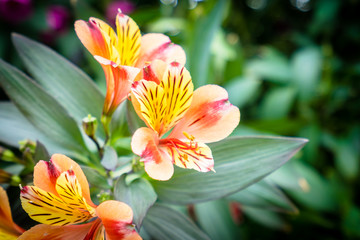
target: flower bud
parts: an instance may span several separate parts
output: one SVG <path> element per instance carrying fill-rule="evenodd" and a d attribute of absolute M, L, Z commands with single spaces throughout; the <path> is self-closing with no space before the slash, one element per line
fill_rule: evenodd
<path fill-rule="evenodd" d="M 35 152 L 36 146 L 36 142 L 33 141 L 28 139 L 23 140 L 19 141 L 19 147 L 20 145 L 19 150 L 22 152 L 28 152 L 32 154 L 36 153 Z"/>
<path fill-rule="evenodd" d="M 83 118 L 82 123 L 83 128 L 85 132 L 90 138 L 94 138 L 95 136 L 96 128 L 97 130 L 98 123 L 97 119 L 89 114 L 87 117 Z"/>
<path fill-rule="evenodd" d="M 16 157 L 15 155 L 11 150 L 0 147 L 0 159 L 4 161 L 11 162 L 16 162 Z"/>

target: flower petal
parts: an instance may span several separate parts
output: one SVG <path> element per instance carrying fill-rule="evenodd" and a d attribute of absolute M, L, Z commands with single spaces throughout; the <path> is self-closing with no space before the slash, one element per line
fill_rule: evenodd
<path fill-rule="evenodd" d="M 100 56 L 94 56 L 97 61 L 102 64 L 106 77 L 107 89 L 104 106 L 103 113 L 110 115 L 116 110 L 117 106 L 127 98 L 130 92 L 131 86 L 135 78 L 141 70 L 133 67 L 125 66 L 121 66 L 116 64 L 116 63 L 104 58 Z"/>
<path fill-rule="evenodd" d="M 150 33 L 142 36 L 141 41 L 141 49 L 139 58 L 136 64 L 137 67 L 142 68 L 147 62 L 151 62 L 155 60 L 155 59 L 159 59 L 167 63 L 170 63 L 175 61 L 181 64 L 181 65 L 185 65 L 186 60 L 186 56 L 184 50 L 178 45 L 172 43 L 169 37 L 163 34 L 157 33 Z"/>
<path fill-rule="evenodd" d="M 143 161 L 145 166 L 145 170 L 150 177 L 154 179 L 161 180 L 166 180 L 170 179 L 174 172 L 174 168 L 169 156 L 158 148 L 158 137 L 156 132 L 149 128 L 139 128 L 134 134 L 132 140 L 131 145 L 133 152 L 141 157 L 141 161 Z"/>
<path fill-rule="evenodd" d="M 92 222 L 92 226 L 91 228 L 84 239 L 82 240 L 104 240 L 105 238 L 105 228 L 104 228 L 102 223 L 100 219 L 98 217 L 96 220 Z"/>
<path fill-rule="evenodd" d="M 60 175 L 55 186 L 59 196 L 53 194 L 45 191 L 35 186 L 26 186 L 21 189 L 21 201 L 24 209 L 32 219 L 45 224 L 57 226 L 63 226 L 71 224 L 84 222 L 93 217 L 94 213 L 94 209 L 87 204 L 81 194 L 81 187 L 76 178 L 75 174 L 72 170 L 68 170 Z"/>
<path fill-rule="evenodd" d="M 13 232 L 8 232 L 7 230 L 3 229 L 0 228 L 0 239 L 3 240 L 14 240 L 18 239 L 18 236 L 22 233 L 18 234 L 14 234 Z"/>
<path fill-rule="evenodd" d="M 97 207 L 96 212 L 97 216 L 101 219 L 106 231 L 106 239 L 110 240 L 125 239 L 137 239 L 142 239 L 136 232 L 132 224 L 133 212 L 131 208 L 125 203 L 113 200 L 109 200 L 102 203 Z"/>
<path fill-rule="evenodd" d="M 160 148 L 165 150 L 169 154 L 171 158 L 173 163 L 181 168 L 194 169 L 201 172 L 207 172 L 214 169 L 214 162 L 210 148 L 205 144 L 188 140 L 189 141 L 181 141 L 177 139 L 171 139 L 167 138 L 160 141 Z"/>
<path fill-rule="evenodd" d="M 141 39 L 141 35 L 140 30 L 137 24 L 128 16 L 122 13 L 118 13 L 116 19 L 116 24 L 118 39 L 116 47 L 119 53 L 120 57 L 120 65 L 134 66 L 138 58 L 140 51 Z"/>
<path fill-rule="evenodd" d="M 92 21 L 86 22 L 82 20 L 79 20 L 75 22 L 75 30 L 77 35 L 82 43 L 88 50 L 92 55 L 97 55 L 102 56 L 108 58 L 109 56 L 108 48 L 105 40 L 102 35 L 102 31 L 99 28 L 95 21 Z"/>
<path fill-rule="evenodd" d="M 36 186 L 44 190 L 53 194 L 57 195 L 57 193 L 55 187 L 57 178 L 60 176 L 62 169 L 55 163 L 51 160 L 47 162 L 47 161 L 40 160 L 36 165 L 34 168 L 34 179 L 33 181 L 35 186 Z"/>
<path fill-rule="evenodd" d="M 172 62 L 174 63 L 169 64 L 166 70 L 162 75 L 161 81 L 158 86 L 154 81 L 149 81 L 143 80 L 135 82 L 132 87 L 132 99 L 136 98 L 135 108 L 141 117 L 149 127 L 158 132 L 159 136 L 161 136 L 172 128 L 184 115 L 190 106 L 192 100 L 193 88 L 193 84 L 189 72 L 182 66 L 178 63 Z M 154 75 L 159 75 L 157 71 Z"/>
<path fill-rule="evenodd" d="M 218 141 L 223 139 L 232 133 L 240 121 L 240 112 L 238 108 L 229 103 L 228 99 L 228 95 L 225 89 L 216 85 L 207 85 L 202 87 L 201 87 L 194 91 L 193 101 L 191 106 L 185 115 L 175 127 L 169 137 L 170 138 L 186 139 L 187 137 L 183 133 L 188 134 L 198 141 L 206 143 Z"/>
<path fill-rule="evenodd" d="M 53 154 L 51 158 L 51 161 L 59 167 L 61 173 L 62 172 L 72 169 L 71 170 L 74 172 L 77 179 L 81 187 L 82 193 L 82 195 L 85 199 L 87 204 L 88 204 L 93 207 L 97 207 L 96 206 L 92 201 L 90 197 L 89 183 L 88 183 L 87 179 L 80 166 L 74 161 L 68 157 L 64 155 L 60 154 Z M 37 186 L 34 180 L 35 186 Z M 38 180 L 41 181 L 41 179 Z"/>
<path fill-rule="evenodd" d="M 51 226 L 44 224 L 40 224 L 33 227 L 20 236 L 18 240 L 67 240 L 83 239 L 86 236 L 93 224 L 91 221 L 90 223 L 78 225 L 60 226 Z"/>
<path fill-rule="evenodd" d="M 21 234 L 21 233 L 25 231 L 14 223 L 12 217 L 8 197 L 5 190 L 0 186 L 0 239 L 13 239 L 9 237 L 13 237 L 14 239 Z"/>
<path fill-rule="evenodd" d="M 147 126 L 159 132 L 162 127 L 163 123 L 163 117 L 164 119 L 163 113 L 165 112 L 166 104 L 166 99 L 164 89 L 160 87 L 155 82 L 151 81 L 142 80 L 140 81 L 136 81 L 132 86 L 132 100 L 135 104 L 134 103 L 134 108 L 141 119 L 145 122 Z"/>

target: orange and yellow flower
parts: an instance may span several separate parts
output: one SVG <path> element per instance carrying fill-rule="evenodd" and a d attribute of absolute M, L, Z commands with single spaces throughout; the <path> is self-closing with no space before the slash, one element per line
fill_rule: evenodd
<path fill-rule="evenodd" d="M 75 30 L 82 43 L 102 66 L 105 73 L 107 84 L 107 91 L 103 111 L 104 115 L 110 116 L 119 104 L 128 97 L 132 83 L 136 78 L 138 74 L 148 61 L 150 62 L 156 59 L 160 59 L 167 62 L 177 61 L 184 64 L 186 59 L 184 51 L 180 46 L 173 44 L 169 38 L 165 35 L 152 33 L 141 36 L 140 30 L 137 24 L 128 16 L 124 14 L 122 14 L 120 10 L 116 17 L 116 28 L 117 34 L 107 23 L 95 18 L 90 18 L 88 22 L 80 20 L 76 21 L 75 26 Z"/>
<path fill-rule="evenodd" d="M 5 190 L 0 186 L 0 239 L 5 240 L 16 240 L 24 231 L 24 230 L 13 222 L 8 197 Z"/>
<path fill-rule="evenodd" d="M 106 201 L 97 206 L 91 201 L 88 182 L 83 172 L 78 164 L 66 156 L 59 154 L 54 154 L 49 162 L 43 161 L 38 162 L 34 169 L 34 186 L 26 186 L 21 188 L 21 201 L 24 209 L 32 219 L 42 223 L 25 232 L 19 239 L 36 240 L 46 239 L 65 240 L 83 239 L 102 240 L 102 239 L 113 240 L 117 239 L 136 240 L 141 238 L 135 230 L 132 223 L 133 215 L 132 209 L 124 203 L 112 200 Z"/>
<path fill-rule="evenodd" d="M 183 168 L 188 168 L 203 172 L 213 170 L 214 162 L 210 148 L 205 143 L 218 141 L 228 136 L 238 124 L 240 119 L 240 113 L 238 108 L 230 104 L 226 90 L 216 85 L 208 85 L 201 87 L 194 91 L 191 76 L 182 64 L 175 62 L 168 64 L 162 61 L 156 60 L 150 65 L 144 68 L 144 75 L 145 79 L 135 82 L 132 87 L 131 100 L 136 111 L 140 118 L 146 123 L 147 127 L 138 129 L 133 135 L 131 146 L 134 153 L 140 156 L 145 166 L 145 170 L 150 177 L 159 180 L 169 180 L 173 174 L 174 169 L 173 164 Z M 162 137 L 173 128 L 172 132 L 166 137 Z"/>

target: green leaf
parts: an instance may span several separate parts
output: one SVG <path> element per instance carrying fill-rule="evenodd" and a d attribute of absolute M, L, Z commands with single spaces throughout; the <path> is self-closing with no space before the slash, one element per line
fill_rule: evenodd
<path fill-rule="evenodd" d="M 9 97 L 26 118 L 39 130 L 47 136 L 52 139 L 65 148 L 81 153 L 87 152 L 81 135 L 81 133 L 77 125 L 73 118 L 71 118 L 63 107 L 51 96 L 46 92 L 31 79 L 17 69 L 1 60 L 0 61 L 0 83 Z"/>
<path fill-rule="evenodd" d="M 194 240 L 209 239 L 188 217 L 181 213 L 177 211 L 159 204 L 155 204 L 149 211 L 144 221 L 143 225 L 146 231 L 153 239 L 162 240 L 166 240 L 170 239 L 175 240 Z"/>
<path fill-rule="evenodd" d="M 50 154 L 58 153 L 62 153 L 71 156 L 78 157 L 76 153 L 62 147 L 52 140 L 43 134 L 40 130 L 35 128 L 21 113 L 15 106 L 12 102 L 0 102 L 0 141 L 8 145 L 15 147 L 19 147 L 18 142 L 22 140 L 29 139 L 35 141 L 39 141 L 45 144 L 47 149 Z"/>
<path fill-rule="evenodd" d="M 117 164 L 117 154 L 115 150 L 110 146 L 105 146 L 104 150 L 104 154 L 101 160 L 101 163 L 106 169 L 111 170 L 115 169 L 115 168 Z"/>
<path fill-rule="evenodd" d="M 325 145 L 327 146 L 329 150 L 333 152 L 335 156 L 335 163 L 338 171 L 348 180 L 355 180 L 359 171 L 359 150 L 358 146 L 357 141 L 359 141 L 359 132 L 355 127 L 352 131 L 350 135 L 346 137 L 341 138 L 337 138 L 328 133 L 324 133 L 322 137 Z"/>
<path fill-rule="evenodd" d="M 130 101 L 126 101 L 126 106 L 127 112 L 126 110 L 127 115 L 126 115 L 129 128 L 130 132 L 133 133 L 139 128 L 141 127 L 145 127 L 146 126 L 144 122 L 139 118 L 135 110 Z"/>
<path fill-rule="evenodd" d="M 40 141 L 36 141 L 36 147 L 35 149 L 34 158 L 33 158 L 35 162 L 36 163 L 41 160 L 46 160 L 46 161 L 50 159 L 50 156 L 46 148 Z"/>
<path fill-rule="evenodd" d="M 102 106 L 104 102 L 104 98 L 94 83 L 84 72 L 67 60 L 46 46 L 36 42 L 18 34 L 13 34 L 12 38 L 15 46 L 19 54 L 27 69 L 39 84 L 52 96 L 59 101 L 59 102 L 77 122 L 80 125 L 83 118 L 90 114 L 99 120 L 101 116 Z M 103 130 L 102 127 L 98 128 Z"/>
<path fill-rule="evenodd" d="M 129 129 L 129 125 L 127 119 L 127 105 L 129 101 L 125 99 L 125 101 L 121 103 L 115 111 L 112 117 L 110 125 L 110 130 L 111 134 L 110 138 L 111 144 L 121 137 L 124 137 L 131 136 L 130 130 Z"/>
<path fill-rule="evenodd" d="M 146 215 L 150 207 L 156 202 L 157 196 L 151 184 L 147 180 L 142 178 L 138 178 L 127 184 L 126 179 L 128 175 L 125 174 L 119 178 L 116 182 L 114 188 L 114 193 L 115 199 L 126 203 L 133 209 L 134 217 L 134 222 L 138 230 L 140 229 L 142 222 Z"/>
<path fill-rule="evenodd" d="M 201 173 L 194 170 L 176 168 L 174 175 L 170 180 L 165 182 L 153 181 L 153 184 L 160 200 L 178 204 L 186 204 L 218 199 L 238 191 L 260 180 L 278 168 L 291 158 L 294 154 L 302 148 L 307 141 L 306 139 L 296 138 L 266 137 L 233 137 L 216 143 L 210 144 L 215 162 L 215 168 L 216 172 Z"/>
<path fill-rule="evenodd" d="M 221 201 L 211 201 L 195 205 L 196 218 L 199 223 L 201 228 L 205 230 L 205 232 L 209 235 L 212 240 L 230 240 L 239 238 L 238 228 L 233 221 L 230 213 L 229 204 L 225 201 Z"/>
<path fill-rule="evenodd" d="M 106 177 L 105 177 L 98 172 L 98 171 L 93 168 L 86 166 L 81 166 L 81 168 L 83 171 L 87 179 L 91 186 L 95 186 L 104 189 L 111 189 L 111 187 L 108 182 Z"/>
<path fill-rule="evenodd" d="M 230 83 L 225 86 L 226 90 L 227 90 L 229 95 L 229 99 L 232 104 L 237 106 L 240 108 L 245 105 L 249 103 L 251 99 L 252 100 L 259 89 L 261 82 L 252 77 L 248 77 L 244 76 L 246 77 L 241 77 L 233 79 Z"/>
<path fill-rule="evenodd" d="M 218 1 L 210 13 L 206 15 L 195 23 L 195 28 L 192 34 L 193 41 L 188 53 L 188 62 L 189 70 L 192 76 L 195 87 L 203 86 L 207 82 L 209 66 L 210 54 L 210 49 L 216 33 L 220 28 L 221 23 L 225 12 L 225 8 L 227 1 L 223 1 Z"/>
<path fill-rule="evenodd" d="M 317 48 L 313 47 L 309 47 L 300 50 L 295 53 L 292 60 L 292 65 L 293 79 L 295 83 L 299 89 L 301 99 L 307 101 L 316 96 L 316 89 L 321 76 L 322 66 L 322 56 L 321 51 Z"/>
<path fill-rule="evenodd" d="M 248 206 L 243 206 L 242 209 L 245 215 L 252 219 L 253 220 L 265 226 L 276 229 L 280 229 L 284 230 L 286 229 L 286 225 L 284 221 L 281 218 L 278 213 L 271 211 L 252 207 Z"/>
<path fill-rule="evenodd" d="M 302 161 L 292 161 L 287 164 L 279 171 L 268 177 L 272 180 L 278 185 L 286 190 L 289 195 L 298 202 L 306 206 L 317 210 L 326 211 L 333 211 L 337 206 L 338 208 L 334 189 L 336 187 L 329 181 L 322 176 L 311 166 L 301 162 Z"/>
<path fill-rule="evenodd" d="M 287 60 L 286 57 L 281 54 L 276 50 L 271 48 L 261 48 L 261 57 L 257 59 L 249 60 L 245 67 L 245 71 L 246 75 L 253 76 L 257 78 L 271 81 L 277 83 L 286 83 L 291 79 L 292 75 L 291 69 Z"/>
<path fill-rule="evenodd" d="M 298 212 L 298 210 L 294 204 L 286 197 L 282 191 L 269 181 L 265 180 L 264 180 L 252 185 L 247 188 L 240 191 L 227 197 L 227 199 L 231 201 L 235 201 L 241 203 L 242 205 L 255 207 L 263 209 L 282 211 L 289 212 Z"/>
<path fill-rule="evenodd" d="M 278 119 L 285 118 L 287 117 L 293 103 L 295 99 L 296 92 L 294 88 L 292 87 L 281 87 L 279 88 L 273 88 L 268 92 L 267 93 L 263 100 L 261 107 L 261 119 Z"/>

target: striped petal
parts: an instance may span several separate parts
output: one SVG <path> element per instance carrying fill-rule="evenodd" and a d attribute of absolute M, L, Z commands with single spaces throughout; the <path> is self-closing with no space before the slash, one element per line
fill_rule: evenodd
<path fill-rule="evenodd" d="M 89 184 L 80 166 L 74 161 L 68 157 L 64 155 L 60 154 L 54 154 L 49 162 L 43 161 L 38 162 L 34 169 L 34 185 L 39 188 L 47 192 L 57 195 L 56 187 L 55 187 L 57 179 L 60 175 L 62 173 L 71 169 L 74 173 L 81 187 L 82 195 L 85 199 L 87 204 L 93 207 L 97 206 L 92 202 L 90 197 Z"/>
<path fill-rule="evenodd" d="M 149 127 L 156 131 L 161 136 L 172 128 L 184 115 L 190 106 L 192 99 L 193 89 L 193 85 L 190 74 L 184 67 L 177 63 L 174 62 L 170 64 L 162 74 L 160 85 L 155 83 L 157 82 L 143 80 L 135 82 L 132 87 L 132 99 L 137 102 L 134 105 L 137 112 L 147 125 Z M 157 69 L 158 63 L 153 67 L 154 70 L 154 75 L 158 75 Z"/>
<path fill-rule="evenodd" d="M 83 44 L 93 56 L 100 56 L 115 62 L 119 64 L 120 62 L 120 57 L 118 52 L 116 48 L 117 37 L 113 29 L 107 24 L 101 20 L 96 18 L 90 18 L 88 23 L 84 21 L 80 20 L 75 22 L 75 29 L 76 33 Z"/>
<path fill-rule="evenodd" d="M 60 226 L 51 226 L 44 224 L 40 224 L 33 227 L 20 236 L 17 240 L 67 240 L 84 239 L 87 234 L 90 230 L 93 224 L 92 222 L 85 224 L 78 225 Z"/>
<path fill-rule="evenodd" d="M 136 232 L 133 225 L 132 226 L 133 213 L 132 209 L 126 204 L 122 202 L 111 200 L 102 203 L 97 207 L 96 212 L 97 216 L 100 218 L 105 228 L 106 234 L 106 240 L 129 239 L 138 239 L 138 240 L 142 239 Z"/>
<path fill-rule="evenodd" d="M 93 217 L 94 213 L 94 209 L 86 203 L 85 199 L 82 196 L 81 187 L 73 171 L 69 170 L 62 173 L 58 178 L 55 186 L 58 194 L 57 196 L 49 192 L 47 192 L 35 186 L 26 186 L 21 189 L 21 200 L 23 208 L 29 215 L 33 219 L 41 223 L 57 226 L 64 226 L 66 225 L 84 222 Z"/>
<path fill-rule="evenodd" d="M 133 152 L 141 157 L 141 161 L 143 161 L 145 166 L 145 170 L 150 177 L 154 179 L 164 181 L 170 179 L 173 174 L 174 170 L 173 164 L 168 156 L 165 152 L 158 148 L 159 139 L 156 132 L 149 128 L 139 128 L 134 134 L 132 140 L 131 145 Z"/>
<path fill-rule="evenodd" d="M 147 62 L 151 62 L 157 59 L 161 60 L 169 64 L 170 63 L 175 61 L 181 64 L 181 65 L 185 65 L 186 60 L 186 56 L 184 50 L 178 45 L 172 43 L 169 37 L 163 34 L 157 33 L 150 33 L 142 36 L 141 41 L 141 49 L 139 58 L 136 64 L 137 67 L 142 68 Z"/>
<path fill-rule="evenodd" d="M 116 19 L 116 24 L 118 39 L 116 47 L 119 53 L 120 59 L 119 65 L 134 66 L 138 58 L 140 51 L 141 39 L 141 35 L 140 30 L 137 24 L 128 16 L 122 13 L 118 13 Z"/>
<path fill-rule="evenodd" d="M 8 197 L 5 190 L 0 186 L 0 239 L 16 239 L 24 230 L 18 226 L 14 223 L 12 217 Z"/>
<path fill-rule="evenodd" d="M 176 165 L 182 168 L 193 169 L 202 172 L 207 172 L 214 169 L 214 162 L 210 148 L 206 145 L 202 143 L 191 141 L 193 140 L 181 141 L 177 139 L 171 139 L 168 138 L 160 140 L 160 148 L 165 149 L 171 158 L 172 162 Z"/>
<path fill-rule="evenodd" d="M 192 104 L 188 111 L 178 124 L 175 127 L 169 137 L 170 138 L 187 139 L 187 135 L 189 135 L 197 141 L 203 142 L 205 143 L 219 141 L 231 134 L 238 124 L 240 120 L 240 113 L 239 109 L 228 102 L 228 95 L 225 89 L 216 85 L 206 85 L 195 90 L 194 92 Z"/>

